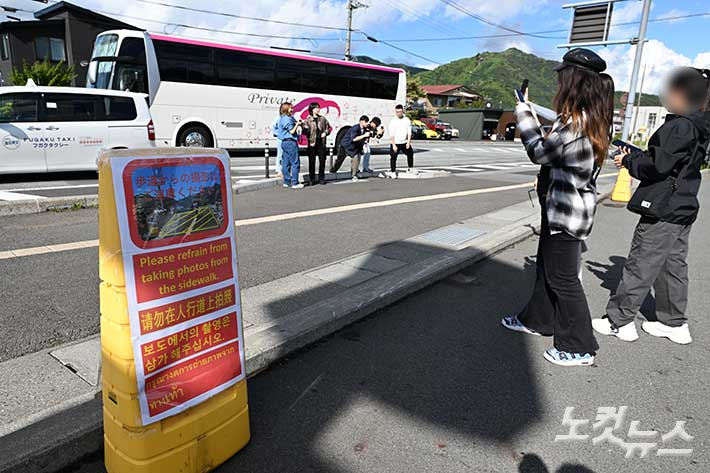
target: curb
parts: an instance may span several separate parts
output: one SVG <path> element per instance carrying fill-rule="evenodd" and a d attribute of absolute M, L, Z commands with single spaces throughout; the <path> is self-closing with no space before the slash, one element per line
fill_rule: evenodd
<path fill-rule="evenodd" d="M 540 228 L 540 217 L 535 213 L 499 228 L 477 239 L 474 245 L 453 252 L 436 255 L 373 280 L 364 282 L 339 295 L 300 310 L 287 319 L 253 330 L 245 329 L 245 336 L 251 340 L 246 352 L 246 367 L 249 378 L 256 375 L 278 360 L 386 307 L 426 287 L 430 286 L 535 234 Z M 98 455 L 103 448 L 102 406 L 99 397 L 65 410 L 3 437 L 0 446 L 0 473 L 49 473 L 62 471 L 84 459 Z M 599 194 L 598 202 L 607 199 L 611 192 Z"/>
<path fill-rule="evenodd" d="M 78 196 L 70 196 L 47 198 L 35 198 L 31 199 L 7 202 L 0 202 L 0 217 L 5 216 L 26 214 L 39 213 L 47 211 L 55 211 L 79 208 L 98 207 L 98 195 L 80 195 Z"/>

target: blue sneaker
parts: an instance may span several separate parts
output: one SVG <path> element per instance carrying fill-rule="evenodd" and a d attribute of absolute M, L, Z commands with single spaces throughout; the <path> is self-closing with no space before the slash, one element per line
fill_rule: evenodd
<path fill-rule="evenodd" d="M 501 320 L 501 324 L 506 328 L 513 331 L 520 332 L 536 336 L 541 336 L 541 334 L 527 327 L 521 322 L 518 320 L 517 316 L 509 316 L 505 317 Z"/>
<path fill-rule="evenodd" d="M 583 354 L 560 351 L 555 348 L 550 348 L 545 351 L 544 358 L 551 363 L 562 366 L 590 366 L 594 364 L 594 355 L 587 353 Z"/>

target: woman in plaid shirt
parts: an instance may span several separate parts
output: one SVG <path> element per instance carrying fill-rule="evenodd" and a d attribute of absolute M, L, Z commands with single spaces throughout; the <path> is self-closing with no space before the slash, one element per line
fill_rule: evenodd
<path fill-rule="evenodd" d="M 554 336 L 554 347 L 545 351 L 544 356 L 550 362 L 564 366 L 592 365 L 598 346 L 592 330 L 589 308 L 579 276 L 582 243 L 591 233 L 596 204 L 596 188 L 593 176 L 596 165 L 600 166 L 607 159 L 614 104 L 614 88 L 610 76 L 601 73 L 606 69 L 606 63 L 594 52 L 584 49 L 574 49 L 565 55 L 562 63 L 558 68 L 559 88 L 554 103 L 558 118 L 549 134 L 544 135 L 534 110 L 527 101 L 527 90 L 524 102 L 517 103 L 516 116 L 522 141 L 532 162 L 541 165 L 537 188 L 542 210 L 542 221 L 537 258 L 537 277 L 533 294 L 527 305 L 518 316 L 504 318 L 501 323 L 508 329 L 535 335 Z"/>

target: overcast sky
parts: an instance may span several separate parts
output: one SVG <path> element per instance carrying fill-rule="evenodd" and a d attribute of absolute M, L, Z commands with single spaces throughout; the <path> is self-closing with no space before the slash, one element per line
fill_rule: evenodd
<path fill-rule="evenodd" d="M 548 58 L 558 59 L 565 52 L 555 46 L 566 41 L 570 18 L 569 11 L 560 7 L 571 0 L 359 0 L 370 7 L 354 11 L 354 27 L 360 31 L 353 34 L 353 55 L 368 55 L 387 62 L 399 62 L 431 68 L 437 65 L 484 51 L 500 51 L 512 46 Z M 101 12 L 152 31 L 243 44 L 300 48 L 323 54 L 342 55 L 345 47 L 345 32 L 336 28 L 345 28 L 348 0 L 204 0 L 200 2 L 178 0 L 74 0 L 75 4 Z M 651 17 L 656 19 L 700 13 L 709 15 L 682 20 L 651 22 L 648 33 L 649 41 L 644 48 L 644 63 L 648 64 L 644 91 L 657 92 L 661 76 L 672 67 L 692 64 L 710 67 L 710 44 L 707 33 L 710 23 L 710 0 L 654 0 Z M 607 59 L 610 71 L 620 89 L 628 89 L 634 47 L 625 45 L 597 49 Z M 616 3 L 614 23 L 639 21 L 642 3 L 637 0 Z M 245 16 L 285 21 L 309 26 L 284 25 L 176 9 L 146 2 L 156 2 Z M 0 5 L 28 11 L 7 14 L 23 18 L 31 18 L 31 12 L 47 6 L 34 0 L 0 0 Z M 464 36 L 484 36 L 510 34 L 506 30 L 486 24 L 468 14 L 523 32 L 556 31 L 540 34 L 542 38 L 523 35 L 459 40 L 449 39 Z M 637 34 L 638 24 L 612 27 L 612 38 L 628 38 Z M 367 41 L 365 34 L 391 43 L 407 52 L 382 44 Z M 225 31 L 215 32 L 186 28 L 180 24 Z M 286 38 L 265 38 L 248 34 L 281 36 Z M 465 12 L 452 8 L 452 3 L 461 7 Z"/>

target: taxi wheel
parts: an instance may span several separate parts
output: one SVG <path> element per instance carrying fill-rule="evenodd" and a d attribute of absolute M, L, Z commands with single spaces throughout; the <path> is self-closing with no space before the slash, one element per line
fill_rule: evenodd
<path fill-rule="evenodd" d="M 182 130 L 178 138 L 178 145 L 184 147 L 204 147 L 209 148 L 213 147 L 213 140 L 211 134 L 205 127 L 198 125 L 191 125 Z"/>

